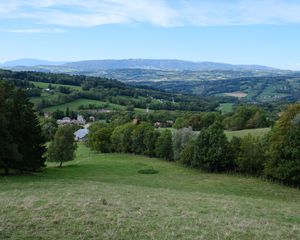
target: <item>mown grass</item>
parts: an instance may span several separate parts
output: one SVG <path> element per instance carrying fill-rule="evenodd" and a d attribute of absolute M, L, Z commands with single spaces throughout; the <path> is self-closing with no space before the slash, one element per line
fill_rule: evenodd
<path fill-rule="evenodd" d="M 175 163 L 171 163 L 156 159 L 125 154 L 94 154 L 81 144 L 77 152 L 76 160 L 68 163 L 62 168 L 58 168 L 55 164 L 51 164 L 42 172 L 30 175 L 0 177 L 0 239 L 274 239 L 299 239 L 300 233 L 300 191 L 295 189 L 252 178 L 233 176 L 222 174 L 208 174 L 183 167 Z M 150 168 L 157 170 L 158 174 L 141 174 L 137 171 Z"/>

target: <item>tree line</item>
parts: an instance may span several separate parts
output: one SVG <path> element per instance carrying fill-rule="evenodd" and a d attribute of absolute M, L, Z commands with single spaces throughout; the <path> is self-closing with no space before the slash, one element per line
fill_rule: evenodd
<path fill-rule="evenodd" d="M 270 133 L 262 137 L 257 137 L 249 135 L 242 138 L 234 137 L 229 141 L 225 134 L 223 125 L 218 120 L 207 127 L 203 127 L 198 134 L 190 127 L 181 128 L 172 132 L 169 128 L 161 131 L 154 128 L 152 124 L 145 122 L 140 123 L 113 121 L 109 124 L 100 122 L 96 123 L 91 126 L 88 140 L 88 145 L 92 150 L 105 153 L 112 152 L 141 154 L 152 157 L 158 157 L 170 161 L 178 161 L 190 167 L 200 169 L 207 172 L 234 172 L 249 175 L 266 177 L 280 181 L 287 184 L 300 185 L 300 104 L 289 105 L 286 111 L 282 113 L 279 119 L 275 124 Z"/>

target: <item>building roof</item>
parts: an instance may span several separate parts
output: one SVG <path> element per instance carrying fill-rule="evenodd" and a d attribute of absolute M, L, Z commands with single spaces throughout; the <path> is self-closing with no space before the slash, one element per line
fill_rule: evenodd
<path fill-rule="evenodd" d="M 74 134 L 76 139 L 81 139 L 85 137 L 89 132 L 89 130 L 85 128 L 84 129 L 80 129 L 75 132 Z"/>

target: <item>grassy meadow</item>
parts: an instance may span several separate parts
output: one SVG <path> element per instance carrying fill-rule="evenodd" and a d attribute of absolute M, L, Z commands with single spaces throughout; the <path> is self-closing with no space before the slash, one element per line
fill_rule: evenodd
<path fill-rule="evenodd" d="M 69 107 L 70 110 L 74 110 L 74 111 L 78 110 L 80 106 L 88 106 L 89 104 L 93 104 L 97 106 L 103 106 L 107 104 L 107 102 L 100 101 L 96 100 L 86 99 L 79 99 L 66 103 L 57 105 L 49 107 L 43 109 L 44 112 L 53 112 L 57 110 L 57 109 L 60 110 L 64 111 Z M 117 104 L 108 103 L 108 107 L 106 107 L 107 109 L 116 110 L 124 110 L 126 106 L 122 106 Z"/>
<path fill-rule="evenodd" d="M 250 134 L 256 137 L 261 137 L 268 133 L 270 130 L 270 128 L 258 128 L 256 129 L 247 129 L 235 131 L 225 131 L 225 133 L 230 141 L 233 136 L 240 137 L 242 137 L 241 138 L 249 134 Z"/>
<path fill-rule="evenodd" d="M 56 164 L 50 163 L 44 171 L 30 175 L 0 176 L 0 239 L 273 239 L 299 239 L 300 233 L 300 190 L 276 184 L 258 179 L 221 174 L 207 174 L 184 167 L 178 164 L 156 159 L 126 154 L 98 154 L 91 152 L 84 145 L 79 144 L 76 160 L 65 164 L 63 168 L 58 168 Z M 140 174 L 139 170 L 152 169 L 158 170 L 158 174 Z"/>

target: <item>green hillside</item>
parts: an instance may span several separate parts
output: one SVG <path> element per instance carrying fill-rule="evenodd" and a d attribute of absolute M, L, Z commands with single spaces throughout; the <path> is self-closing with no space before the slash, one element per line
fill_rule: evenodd
<path fill-rule="evenodd" d="M 299 190 L 263 181 L 258 179 L 220 174 L 208 174 L 186 168 L 176 164 L 140 156 L 113 154 L 94 154 L 81 144 L 77 153 L 76 161 L 66 164 L 64 168 L 59 168 L 52 164 L 42 172 L 31 175 L 12 176 L 1 178 L 6 184 L 0 184 L 0 239 L 7 239 L 219 239 L 298 239 L 300 232 L 300 194 Z M 160 172 L 151 175 L 141 174 L 137 171 L 152 168 Z"/>
<path fill-rule="evenodd" d="M 225 133 L 229 140 L 234 136 L 242 138 L 243 137 L 249 134 L 253 135 L 254 136 L 259 137 L 263 136 L 269 132 L 270 130 L 270 128 L 258 128 L 256 129 L 247 129 L 236 131 L 225 131 Z"/>

